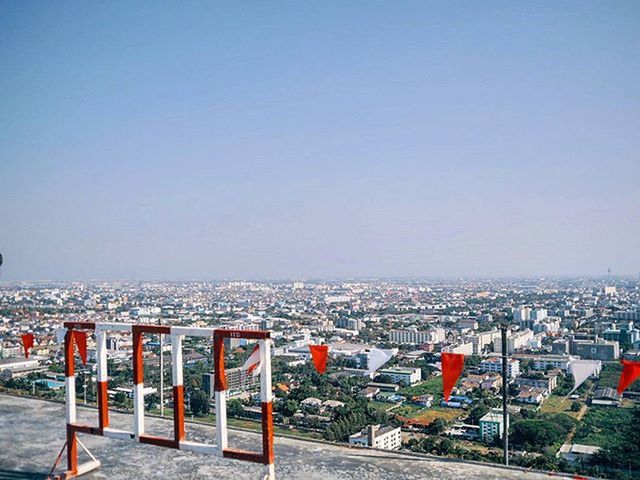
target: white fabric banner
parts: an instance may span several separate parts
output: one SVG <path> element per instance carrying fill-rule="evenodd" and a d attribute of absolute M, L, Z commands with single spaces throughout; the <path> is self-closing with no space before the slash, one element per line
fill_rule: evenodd
<path fill-rule="evenodd" d="M 243 370 L 247 370 L 247 372 L 256 376 L 260 374 L 261 368 L 261 364 L 260 351 L 259 344 L 256 344 L 251 354 L 242 367 Z"/>
<path fill-rule="evenodd" d="M 58 344 L 60 344 L 64 343 L 64 341 L 67 330 L 66 328 L 60 328 L 56 330 L 56 339 Z"/>
<path fill-rule="evenodd" d="M 374 348 L 369 351 L 369 363 L 368 372 L 371 373 L 376 371 L 386 363 L 394 356 L 398 353 L 398 348 L 390 349 L 382 349 Z"/>
<path fill-rule="evenodd" d="M 569 394 L 569 395 L 582 385 L 586 380 L 601 369 L 601 361 L 595 360 L 582 360 L 572 359 L 569 368 L 574 378 L 574 387 Z"/>

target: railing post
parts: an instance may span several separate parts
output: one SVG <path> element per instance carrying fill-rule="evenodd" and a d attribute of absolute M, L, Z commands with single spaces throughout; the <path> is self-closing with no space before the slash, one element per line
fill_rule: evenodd
<path fill-rule="evenodd" d="M 217 447 L 222 457 L 228 446 L 227 427 L 226 398 L 226 392 L 228 388 L 224 364 L 224 338 L 214 330 L 214 391 L 216 415 L 216 427 Z"/>
<path fill-rule="evenodd" d="M 76 421 L 75 374 L 74 354 L 73 333 L 73 329 L 68 329 L 65 335 L 65 402 L 67 449 L 67 457 L 68 471 L 73 473 L 77 472 L 78 466 L 77 441 L 77 435 L 72 426 Z"/>

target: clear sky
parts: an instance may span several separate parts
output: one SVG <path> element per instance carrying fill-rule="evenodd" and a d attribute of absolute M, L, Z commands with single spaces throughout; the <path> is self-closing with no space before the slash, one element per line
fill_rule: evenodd
<path fill-rule="evenodd" d="M 458 2 L 441 1 L 191 2 L 46 2 L 0 1 L 0 251 L 5 255 L 2 280 L 69 279 L 181 279 L 554 274 L 619 274 L 640 272 L 640 1 Z"/>

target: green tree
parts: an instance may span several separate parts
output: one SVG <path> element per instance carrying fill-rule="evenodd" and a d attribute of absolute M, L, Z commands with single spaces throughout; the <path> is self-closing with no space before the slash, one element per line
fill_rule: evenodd
<path fill-rule="evenodd" d="M 299 407 L 299 403 L 294 400 L 288 400 L 279 403 L 278 410 L 284 417 L 291 417 L 298 411 Z"/>
<path fill-rule="evenodd" d="M 231 399 L 227 404 L 227 415 L 234 417 L 239 417 L 243 415 L 244 410 L 242 402 L 238 399 Z"/>
<path fill-rule="evenodd" d="M 189 404 L 190 408 L 192 414 L 199 416 L 206 415 L 209 411 L 209 399 L 205 392 L 201 390 L 194 390 L 190 396 L 190 400 Z"/>

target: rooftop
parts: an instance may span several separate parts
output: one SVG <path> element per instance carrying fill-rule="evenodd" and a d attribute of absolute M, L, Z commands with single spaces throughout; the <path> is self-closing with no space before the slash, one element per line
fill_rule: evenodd
<path fill-rule="evenodd" d="M 399 452 L 383 452 L 277 437 L 275 442 L 276 478 L 289 480 L 388 479 L 419 480 L 450 480 L 462 478 L 469 480 L 545 480 L 550 478 L 545 474 L 437 458 L 405 455 Z M 136 480 L 157 479 L 161 470 L 163 478 L 188 478 L 192 480 L 212 478 L 234 480 L 257 479 L 262 468 L 258 465 L 148 445 L 136 444 L 81 434 L 81 440 L 103 464 L 98 470 L 81 478 L 89 480 L 108 478 L 115 480 L 129 480 L 134 472 Z M 0 450 L 10 454 L 0 455 L 0 478 L 41 479 L 47 474 L 64 441 L 64 405 L 44 401 L 0 395 L 0 431 L 12 433 L 0 436 Z M 230 430 L 230 445 L 253 450 L 261 437 L 257 434 Z M 207 425 L 186 424 L 188 440 L 211 441 L 215 438 L 215 429 Z M 154 418 L 146 418 L 147 431 L 151 434 L 167 435 L 172 427 L 172 421 Z M 130 415 L 112 413 L 110 418 L 114 428 L 130 428 L 133 421 Z M 78 412 L 79 421 L 96 422 L 97 411 L 80 408 Z"/>

